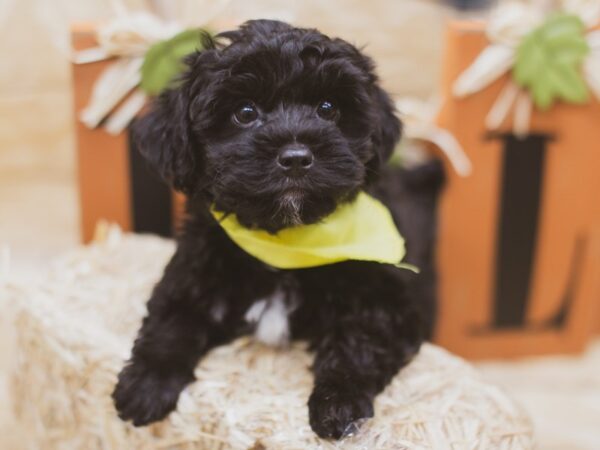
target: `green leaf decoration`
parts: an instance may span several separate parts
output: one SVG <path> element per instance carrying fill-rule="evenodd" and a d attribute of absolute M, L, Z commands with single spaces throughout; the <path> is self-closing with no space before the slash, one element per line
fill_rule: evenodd
<path fill-rule="evenodd" d="M 585 37 L 585 26 L 578 16 L 566 14 L 558 14 L 549 18 L 545 23 L 525 36 L 517 50 L 515 63 L 513 69 L 513 77 L 518 85 L 529 90 L 536 106 L 542 110 L 547 110 L 558 100 L 579 104 L 584 103 L 588 100 L 588 89 L 581 72 L 582 64 L 590 49 Z"/>
<path fill-rule="evenodd" d="M 145 56 L 141 70 L 141 81 L 140 86 L 144 92 L 150 95 L 157 95 L 170 85 L 171 82 L 184 70 L 185 66 L 183 62 L 183 58 L 197 50 L 202 50 L 201 35 L 203 31 L 199 29 L 188 29 L 178 34 L 167 40 L 158 42 L 149 48 Z"/>

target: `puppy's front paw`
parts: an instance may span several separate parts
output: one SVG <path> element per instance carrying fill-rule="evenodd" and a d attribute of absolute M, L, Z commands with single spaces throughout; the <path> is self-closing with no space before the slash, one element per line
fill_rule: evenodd
<path fill-rule="evenodd" d="M 143 426 L 164 419 L 169 413 L 175 409 L 179 395 L 185 386 L 193 380 L 193 376 L 177 372 L 161 373 L 140 364 L 130 363 L 119 373 L 118 382 L 112 395 L 119 417 L 123 420 L 131 420 L 134 426 Z"/>
<path fill-rule="evenodd" d="M 373 417 L 373 407 L 371 398 L 363 393 L 354 389 L 337 388 L 332 386 L 316 386 L 309 399 L 308 405 L 309 409 L 309 421 L 312 429 L 320 438 L 328 438 L 339 439 L 355 432 L 361 424 L 361 420 Z"/>

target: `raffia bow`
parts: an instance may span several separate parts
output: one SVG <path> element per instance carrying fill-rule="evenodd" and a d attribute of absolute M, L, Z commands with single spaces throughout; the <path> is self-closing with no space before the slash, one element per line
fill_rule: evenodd
<path fill-rule="evenodd" d="M 425 101 L 419 99 L 406 97 L 399 99 L 396 103 L 397 110 L 400 112 L 403 124 L 403 134 L 405 138 L 412 140 L 421 141 L 435 145 L 442 153 L 450 164 L 450 165 L 459 176 L 466 177 L 470 175 L 472 171 L 472 164 L 466 153 L 458 141 L 451 132 L 437 125 L 435 121 L 440 109 L 440 102 L 435 100 Z M 402 155 L 403 158 L 409 155 Z M 415 158 L 420 159 L 420 155 Z"/>
<path fill-rule="evenodd" d="M 585 26 L 592 27 L 600 22 L 600 3 L 596 0 L 563 0 L 551 6 L 547 3 L 540 1 L 529 3 L 514 2 L 505 4 L 493 13 L 487 25 L 486 33 L 491 43 L 465 71 L 458 77 L 453 86 L 453 94 L 460 98 L 476 93 L 485 88 L 509 71 L 514 69 L 519 47 L 526 37 L 543 25 L 549 16 L 549 11 L 559 11 L 579 18 Z M 498 129 L 513 109 L 513 127 L 515 134 L 521 136 L 528 133 L 534 103 L 530 92 L 518 85 L 512 77 L 500 93 L 485 118 L 485 126 L 492 131 Z M 580 69 L 588 88 L 600 99 L 600 31 L 587 31 L 584 38 L 589 50 Z"/>
<path fill-rule="evenodd" d="M 84 64 L 109 59 L 116 59 L 101 74 L 95 82 L 89 102 L 79 113 L 79 118 L 88 128 L 97 128 L 106 117 L 103 127 L 109 134 L 118 134 L 125 129 L 147 101 L 148 94 L 138 87 L 143 78 L 141 72 L 145 56 L 150 48 L 160 42 L 173 38 L 190 26 L 185 25 L 186 17 L 179 21 L 167 20 L 146 11 L 130 12 L 116 0 L 116 17 L 98 27 L 96 34 L 97 47 L 75 52 L 72 59 L 75 64 Z M 213 2 L 209 12 L 193 27 L 199 27 L 211 21 L 230 0 L 219 0 Z"/>

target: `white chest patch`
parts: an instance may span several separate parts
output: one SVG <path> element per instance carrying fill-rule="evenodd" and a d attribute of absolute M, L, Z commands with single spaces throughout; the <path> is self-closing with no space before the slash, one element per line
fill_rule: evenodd
<path fill-rule="evenodd" d="M 285 293 L 278 289 L 269 298 L 257 300 L 247 311 L 245 315 L 246 322 L 256 324 L 255 333 L 255 338 L 260 341 L 268 345 L 275 346 L 282 346 L 288 343 L 289 339 L 289 323 L 288 316 L 290 312 L 285 301 Z"/>

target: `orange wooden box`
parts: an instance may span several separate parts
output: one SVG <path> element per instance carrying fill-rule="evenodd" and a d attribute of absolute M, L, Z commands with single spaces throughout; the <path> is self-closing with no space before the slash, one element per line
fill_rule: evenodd
<path fill-rule="evenodd" d="M 480 92 L 463 99 L 452 98 L 451 87 L 461 72 L 468 67 L 488 44 L 482 24 L 460 22 L 449 25 L 443 85 L 445 104 L 439 118 L 439 123 L 452 132 L 463 146 L 473 165 L 473 175 L 463 179 L 448 169 L 448 183 L 441 200 L 438 256 L 441 310 L 437 340 L 451 350 L 471 358 L 502 357 L 580 351 L 589 339 L 600 318 L 600 144 L 600 104 L 595 100 L 584 106 L 561 104 L 544 113 L 534 112 L 530 135 L 523 139 L 512 136 L 510 119 L 497 134 L 485 130 L 484 118 L 507 80 L 507 75 Z"/>
<path fill-rule="evenodd" d="M 184 202 L 180 196 L 172 194 L 168 187 L 151 172 L 137 151 L 127 131 L 115 136 L 108 134 L 101 128 L 89 129 L 76 118 L 76 136 L 78 171 L 78 181 L 81 217 L 82 241 L 87 242 L 93 238 L 95 229 L 100 220 L 116 223 L 126 231 L 152 232 L 164 235 L 172 235 L 174 217 L 180 214 Z M 72 66 L 75 116 L 85 107 L 90 97 L 94 83 L 100 74 L 112 60 Z M 96 46 L 93 24 L 79 24 L 72 27 L 72 44 L 76 51 Z"/>

